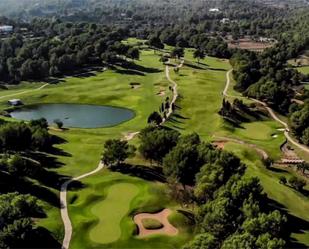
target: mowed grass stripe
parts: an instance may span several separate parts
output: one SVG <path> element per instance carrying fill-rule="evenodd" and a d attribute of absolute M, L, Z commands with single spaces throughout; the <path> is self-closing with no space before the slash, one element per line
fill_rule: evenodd
<path fill-rule="evenodd" d="M 105 244 L 113 242 L 119 239 L 121 235 L 121 228 L 120 223 L 122 219 L 126 216 L 130 209 L 130 204 L 133 199 L 138 193 L 139 189 L 136 185 L 129 183 L 119 183 L 111 186 L 107 191 L 107 196 L 104 200 L 99 202 L 92 207 L 91 212 L 99 218 L 98 223 L 94 228 L 90 230 L 90 239 L 95 242 Z"/>

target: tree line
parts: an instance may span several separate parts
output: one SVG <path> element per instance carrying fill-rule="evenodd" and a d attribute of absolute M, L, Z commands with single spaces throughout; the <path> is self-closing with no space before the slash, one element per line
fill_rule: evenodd
<path fill-rule="evenodd" d="M 270 207 L 269 202 L 258 179 L 254 177 L 244 176 L 246 167 L 236 156 L 228 152 L 216 149 L 213 145 L 202 141 L 196 133 L 181 136 L 178 131 L 155 126 L 149 126 L 142 130 L 139 136 L 140 144 L 137 149 L 125 141 L 110 140 L 105 143 L 103 155 L 103 161 L 111 166 L 124 162 L 128 156 L 133 156 L 136 149 L 147 160 L 160 166 L 168 182 L 174 197 L 183 202 L 196 206 L 195 219 L 198 234 L 193 240 L 183 247 L 183 249 L 196 248 L 222 249 L 255 248 L 279 249 L 284 247 L 288 238 L 287 217 Z M 115 160 L 110 160 L 109 155 L 114 155 Z M 121 162 L 115 161 L 121 157 Z"/>
<path fill-rule="evenodd" d="M 100 26 L 94 24 L 80 23 L 75 24 L 49 20 L 45 19 L 36 19 L 31 23 L 32 30 L 38 37 L 32 39 L 25 37 L 18 33 L 12 37 L 0 41 L 0 77 L 2 81 L 9 83 L 17 83 L 23 80 L 42 80 L 67 74 L 71 74 L 85 67 L 96 65 L 101 66 L 110 63 L 115 63 L 125 58 L 129 58 L 133 60 L 139 58 L 139 49 L 120 43 L 126 36 L 125 31 L 120 29 L 112 31 Z"/>

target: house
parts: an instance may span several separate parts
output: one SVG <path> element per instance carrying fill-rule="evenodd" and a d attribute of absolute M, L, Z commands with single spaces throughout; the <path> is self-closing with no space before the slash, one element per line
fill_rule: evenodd
<path fill-rule="evenodd" d="M 217 8 L 211 8 L 210 7 L 209 12 L 218 12 L 221 11 Z"/>
<path fill-rule="evenodd" d="M 13 32 L 13 26 L 7 25 L 1 25 L 0 28 L 0 33 L 9 33 Z"/>
<path fill-rule="evenodd" d="M 220 22 L 224 24 L 227 23 L 231 22 L 230 21 L 230 19 L 228 18 L 223 18 Z"/>
<path fill-rule="evenodd" d="M 22 101 L 19 99 L 11 99 L 13 100 L 9 100 L 8 103 L 9 105 L 14 106 L 18 106 L 23 105 Z"/>

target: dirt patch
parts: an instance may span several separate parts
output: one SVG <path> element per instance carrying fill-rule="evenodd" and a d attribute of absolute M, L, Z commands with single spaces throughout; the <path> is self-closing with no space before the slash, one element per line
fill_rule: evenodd
<path fill-rule="evenodd" d="M 141 87 L 141 84 L 136 82 L 131 82 L 130 85 L 131 89 L 137 89 Z"/>
<path fill-rule="evenodd" d="M 220 149 L 224 149 L 226 142 L 227 141 L 216 141 L 212 143 L 216 148 Z"/>
<path fill-rule="evenodd" d="M 261 52 L 267 48 L 273 47 L 272 46 L 276 43 L 272 42 L 268 42 L 256 41 L 249 38 L 242 38 L 244 39 L 234 40 L 228 40 L 228 46 L 229 48 L 233 48 L 244 49 L 252 51 Z"/>
<path fill-rule="evenodd" d="M 146 236 L 159 234 L 164 235 L 173 236 L 178 234 L 178 229 L 173 226 L 168 220 L 168 216 L 173 212 L 169 209 L 165 209 L 161 211 L 162 212 L 152 214 L 150 213 L 141 213 L 134 216 L 134 221 L 135 223 L 138 227 L 138 237 L 146 237 Z M 143 220 L 146 220 L 144 219 L 149 219 L 156 220 L 163 225 L 162 226 L 162 227 L 158 229 L 146 229 L 143 224 Z"/>
<path fill-rule="evenodd" d="M 160 96 L 165 96 L 165 94 L 166 94 L 164 90 L 161 90 L 156 94 Z"/>

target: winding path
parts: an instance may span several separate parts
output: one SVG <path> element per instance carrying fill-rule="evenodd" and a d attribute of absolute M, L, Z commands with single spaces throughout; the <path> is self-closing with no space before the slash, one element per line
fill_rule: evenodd
<path fill-rule="evenodd" d="M 249 99 L 264 106 L 272 118 L 283 126 L 284 126 L 285 129 L 284 134 L 288 141 L 300 149 L 307 153 L 309 153 L 309 148 L 299 143 L 293 138 L 291 137 L 289 127 L 287 123 L 281 120 L 269 106 L 265 103 L 256 99 L 252 98 Z M 230 75 L 233 70 L 231 68 L 226 74 L 226 85 L 222 93 L 224 95 L 222 96 L 229 97 L 244 98 L 246 97 L 238 96 L 233 96 L 228 94 L 227 92 L 229 88 L 231 80 L 230 79 Z"/>
<path fill-rule="evenodd" d="M 168 64 L 170 61 L 170 59 L 167 63 L 165 71 L 167 80 L 174 86 L 172 86 L 173 92 L 173 97 L 171 103 L 170 103 L 168 111 L 165 118 L 162 119 L 161 125 L 165 123 L 172 114 L 173 112 L 173 107 L 179 95 L 178 94 L 178 89 L 177 91 L 178 86 L 176 82 L 175 81 L 171 79 L 170 74 L 170 69 Z M 182 67 L 184 63 L 184 59 L 181 59 L 181 63 L 180 64 L 176 66 L 176 68 L 180 68 Z"/>
<path fill-rule="evenodd" d="M 62 245 L 62 249 L 69 249 L 71 239 L 73 230 L 72 227 L 72 223 L 70 219 L 68 211 L 67 194 L 68 186 L 73 182 L 87 177 L 93 175 L 97 173 L 104 168 L 105 165 L 100 161 L 99 165 L 94 170 L 77 177 L 75 177 L 65 182 L 61 185 L 60 196 L 60 204 L 61 216 L 64 226 L 64 237 Z M 173 84 L 173 98 L 171 102 L 170 107 L 165 119 L 164 118 L 161 124 L 164 124 L 173 112 L 173 107 L 178 97 L 177 87 L 177 83 L 170 78 L 169 70 L 169 66 L 166 64 L 166 77 L 169 82 Z M 126 134 L 122 140 L 128 141 L 132 140 L 135 136 L 139 134 L 139 132 L 132 132 Z M 182 60 L 180 64 L 175 67 L 179 68 L 183 66 L 184 60 Z M 40 89 L 35 89 L 38 90 Z"/>
<path fill-rule="evenodd" d="M 44 88 L 50 84 L 48 83 L 45 84 L 35 89 L 32 89 L 16 93 L 2 96 L 0 98 L 1 99 L 9 97 L 12 97 L 20 95 L 27 93 L 38 91 Z"/>

